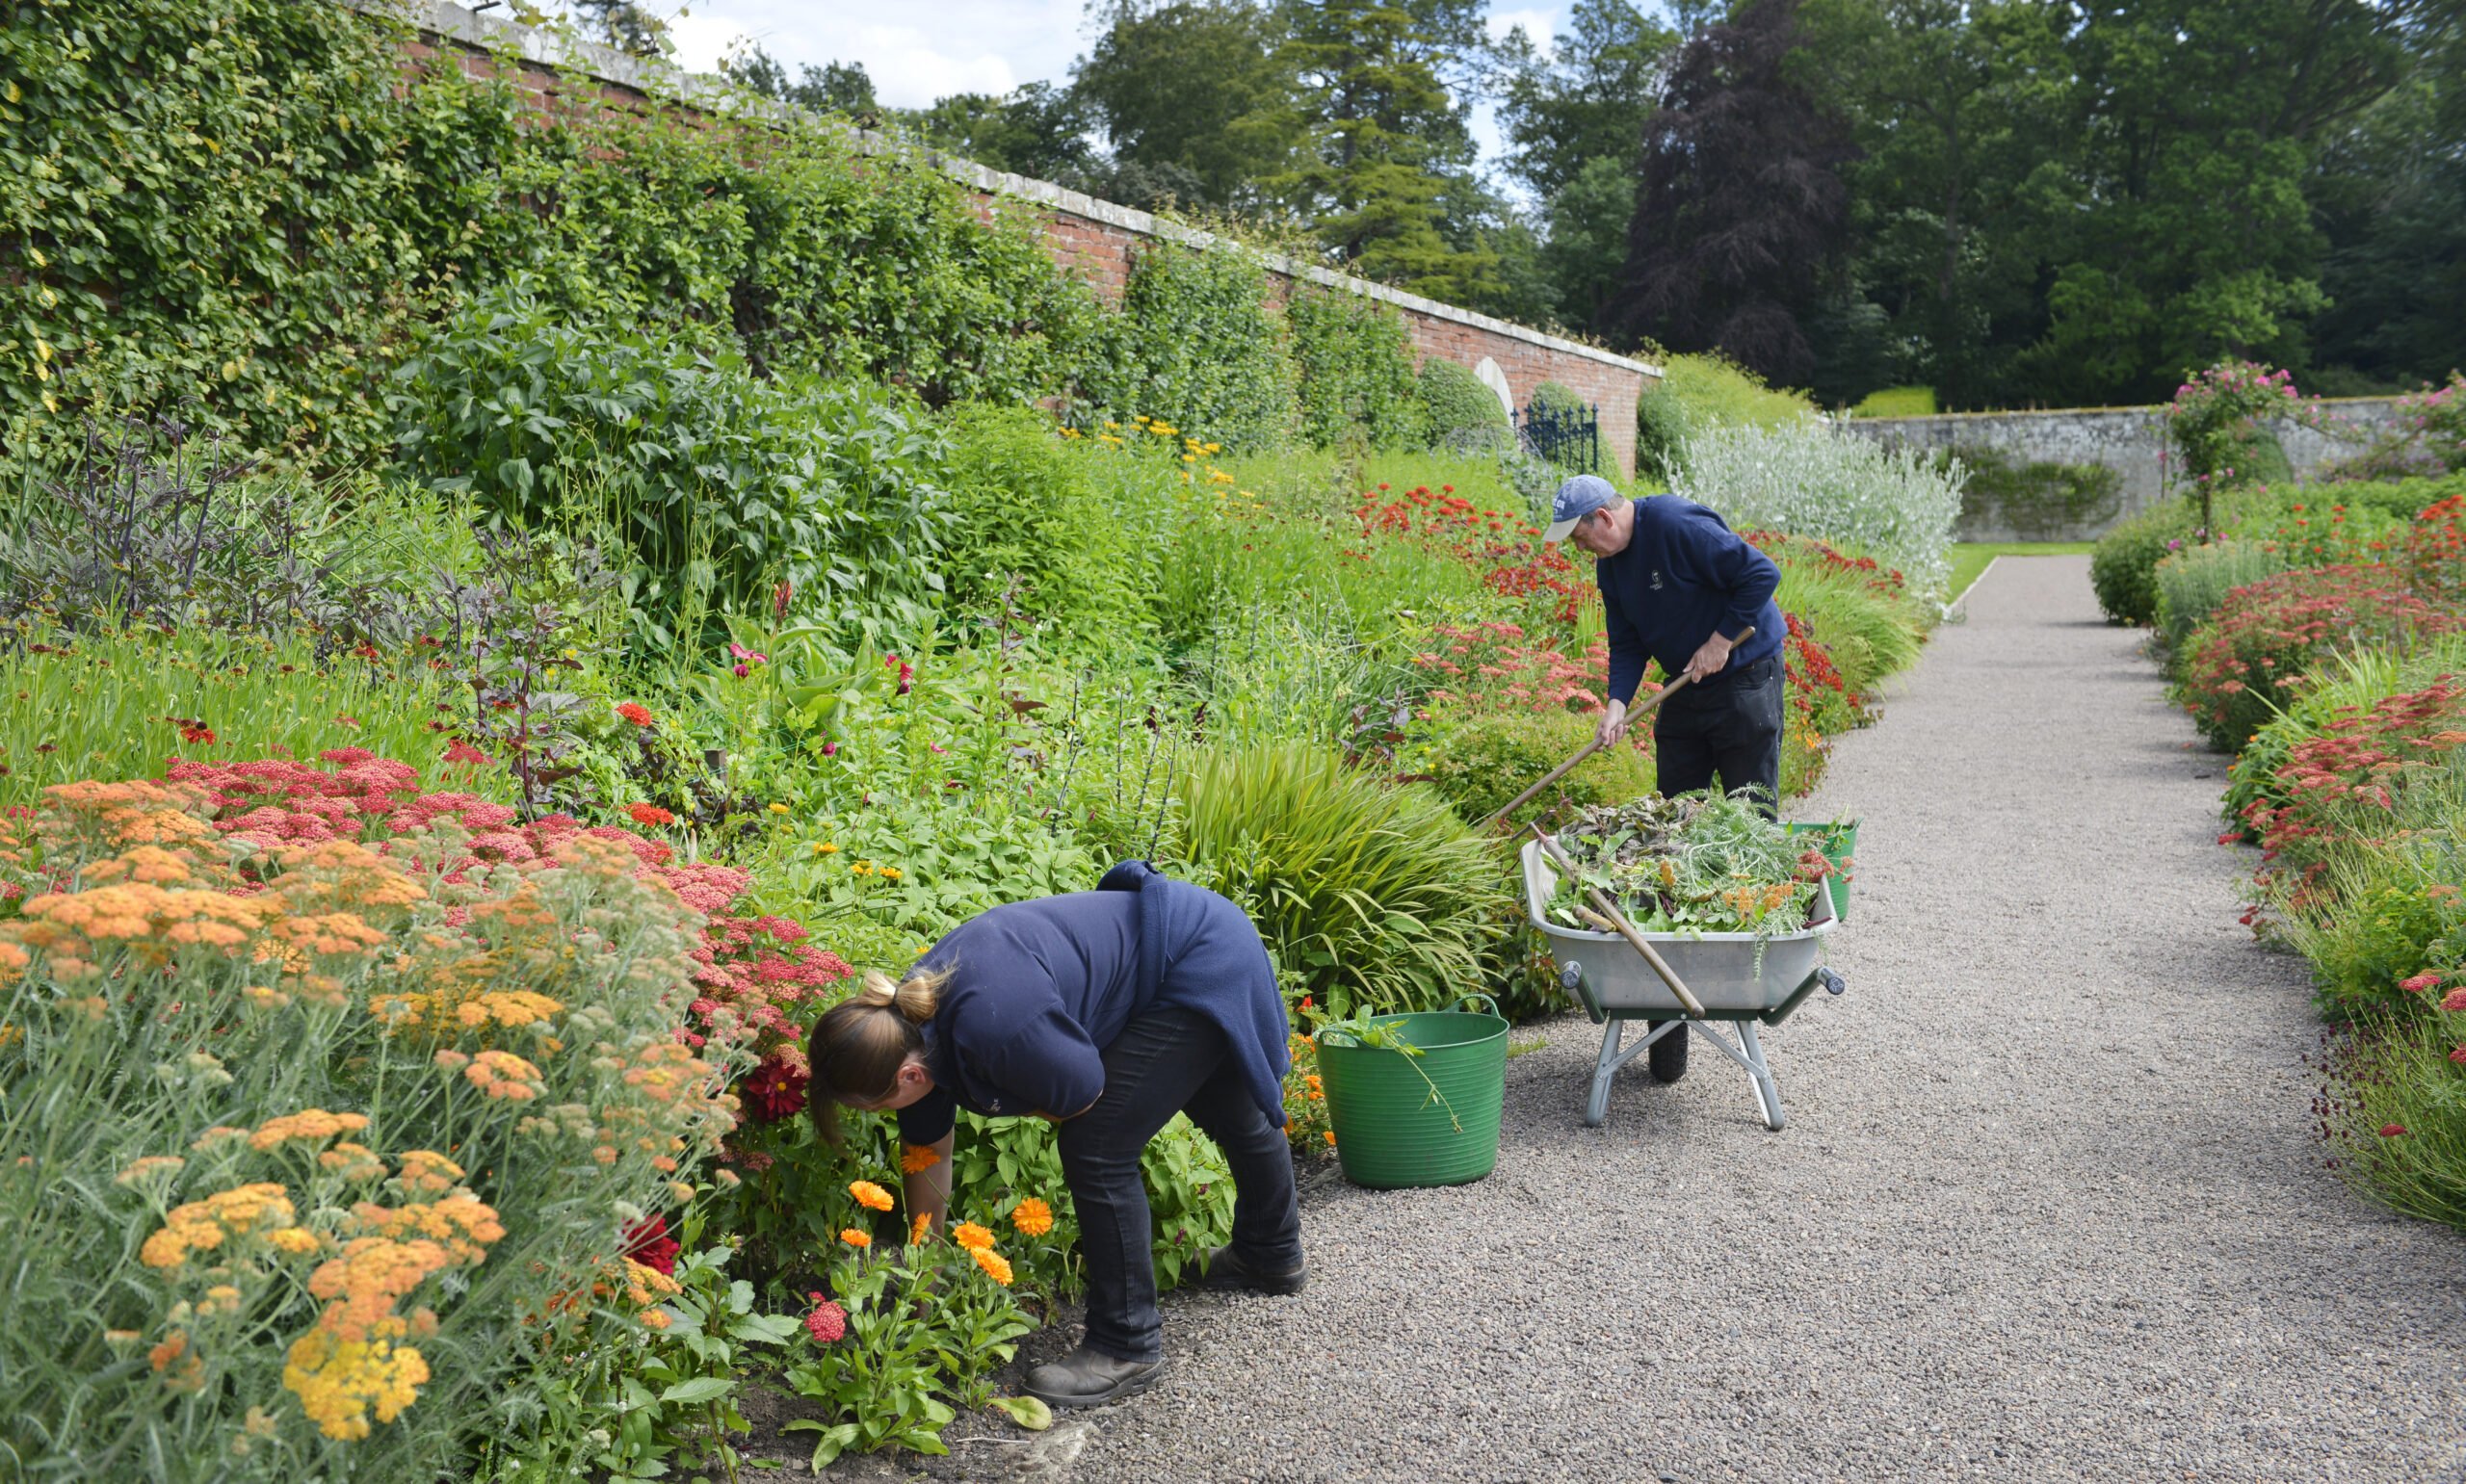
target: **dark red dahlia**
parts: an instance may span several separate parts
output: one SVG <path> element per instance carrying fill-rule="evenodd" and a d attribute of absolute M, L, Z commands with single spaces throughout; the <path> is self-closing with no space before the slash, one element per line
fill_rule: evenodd
<path fill-rule="evenodd" d="M 624 1256 L 631 1261 L 669 1276 L 673 1276 L 676 1258 L 681 1251 L 680 1243 L 669 1236 L 664 1216 L 655 1213 L 627 1229 L 624 1235 Z"/>
<path fill-rule="evenodd" d="M 775 1123 L 793 1118 L 803 1110 L 806 1101 L 807 1074 L 798 1071 L 775 1059 L 765 1061 L 740 1084 L 739 1095 L 757 1122 Z"/>

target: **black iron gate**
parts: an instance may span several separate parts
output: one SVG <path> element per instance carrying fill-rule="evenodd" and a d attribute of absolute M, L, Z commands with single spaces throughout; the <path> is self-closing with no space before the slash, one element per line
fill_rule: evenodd
<path fill-rule="evenodd" d="M 1526 451 L 1556 465 L 1578 472 L 1597 472 L 1600 466 L 1598 406 L 1546 406 L 1536 404 L 1526 406 L 1513 418 L 1520 443 Z"/>

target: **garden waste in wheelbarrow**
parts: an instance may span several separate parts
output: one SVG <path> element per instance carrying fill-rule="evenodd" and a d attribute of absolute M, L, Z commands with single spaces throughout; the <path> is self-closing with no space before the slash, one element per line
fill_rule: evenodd
<path fill-rule="evenodd" d="M 1769 1129 L 1780 1130 L 1785 1117 L 1778 1090 L 1756 1029 L 1779 1025 L 1820 985 L 1837 996 L 1847 988 L 1840 976 L 1820 963 L 1824 939 L 1839 923 L 1828 891 L 1815 891 L 1805 927 L 1781 933 L 1641 933 L 1705 1009 L 1696 1020 L 1640 952 L 1619 934 L 1571 927 L 1551 920 L 1547 912 L 1561 874 L 1539 840 L 1531 840 L 1521 849 L 1529 920 L 1543 933 L 1560 971 L 1561 982 L 1606 1029 L 1584 1116 L 1588 1127 L 1604 1122 L 1612 1081 L 1617 1070 L 1665 1037 L 1693 1029 L 1747 1073 L 1754 1082 Z M 1663 1022 L 1636 1043 L 1624 1046 L 1624 1023 L 1633 1019 Z M 1736 1041 L 1713 1028 L 1719 1021 L 1734 1026 Z"/>

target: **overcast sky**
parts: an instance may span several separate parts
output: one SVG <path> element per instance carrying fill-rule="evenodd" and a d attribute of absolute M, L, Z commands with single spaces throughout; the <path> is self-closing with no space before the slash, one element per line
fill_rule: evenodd
<path fill-rule="evenodd" d="M 863 63 L 883 104 L 918 108 L 958 91 L 1002 93 L 1030 81 L 1065 81 L 1072 62 L 1090 45 L 1083 0 L 690 0 L 689 12 L 672 22 L 682 65 L 705 71 L 739 39 L 756 39 L 795 76 L 800 64 Z M 1543 44 L 1569 10 L 1565 0 L 1546 4 L 1492 8 L 1488 25 L 1500 36 L 1518 23 Z M 1484 108 L 1474 122 L 1485 157 L 1496 156 L 1496 128 Z"/>

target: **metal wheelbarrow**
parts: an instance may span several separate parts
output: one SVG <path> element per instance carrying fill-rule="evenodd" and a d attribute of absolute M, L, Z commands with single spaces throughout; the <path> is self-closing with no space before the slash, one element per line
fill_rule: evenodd
<path fill-rule="evenodd" d="M 1825 937 L 1838 925 L 1829 891 L 1817 890 L 1804 927 L 1759 940 L 1753 933 L 1638 933 L 1640 945 L 1619 934 L 1570 927 L 1548 919 L 1547 910 L 1560 877 L 1555 843 L 1536 838 L 1524 844 L 1521 854 L 1529 921 L 1545 935 L 1564 987 L 1606 1030 L 1584 1113 L 1587 1127 L 1604 1123 L 1612 1081 L 1619 1069 L 1670 1035 L 1685 1036 L 1689 1027 L 1745 1070 L 1754 1083 L 1769 1130 L 1779 1131 L 1786 1120 L 1781 1099 L 1756 1028 L 1779 1026 L 1819 986 L 1837 996 L 1848 987 L 1841 976 L 1820 962 Z M 1623 1045 L 1626 1021 L 1661 1022 L 1639 1041 Z M 1681 981 L 1702 1008 L 1697 1017 L 1668 980 Z M 1732 1026 L 1736 1039 L 1714 1028 L 1717 1022 Z M 1658 953 L 1664 968 L 1654 967 L 1646 952 Z"/>

